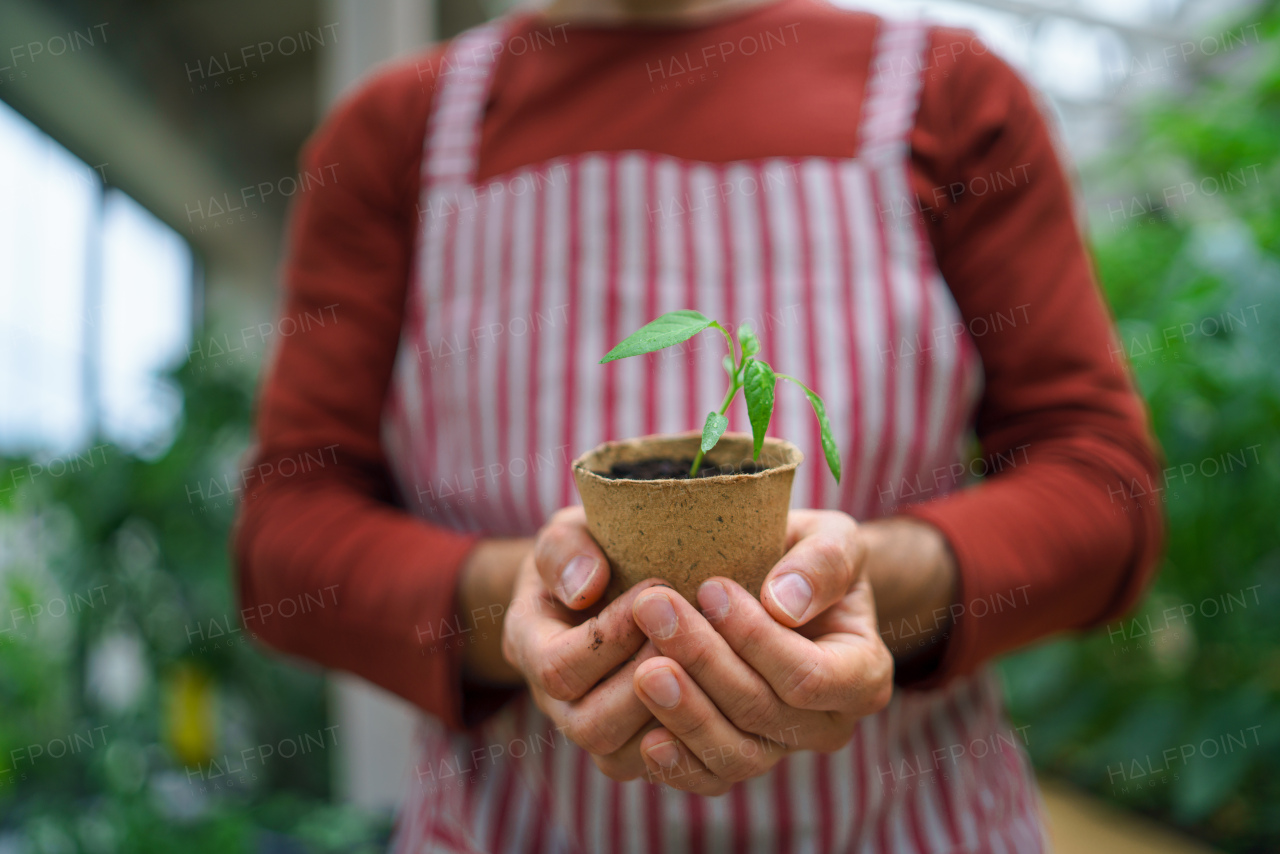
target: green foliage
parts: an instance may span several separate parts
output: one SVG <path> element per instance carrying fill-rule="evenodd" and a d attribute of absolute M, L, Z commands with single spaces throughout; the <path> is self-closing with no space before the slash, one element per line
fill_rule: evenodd
<path fill-rule="evenodd" d="M 634 332 L 615 347 L 601 360 L 601 364 L 628 357 L 654 352 L 683 342 L 712 326 L 714 322 L 697 311 L 691 310 L 679 310 L 662 315 Z"/>
<path fill-rule="evenodd" d="M 181 426 L 169 448 L 153 458 L 103 443 L 61 460 L 0 459 L 0 631 L 0 746 L 0 849 L 15 838 L 26 846 L 15 850 L 85 852 L 222 852 L 258 849 L 271 837 L 288 837 L 297 851 L 355 851 L 385 834 L 385 826 L 329 803 L 328 770 L 337 733 L 330 730 L 322 749 L 243 763 L 241 750 L 326 732 L 324 694 L 321 676 L 264 656 L 241 627 L 226 553 L 230 524 L 241 487 L 239 461 L 249 441 L 250 379 L 198 363 L 184 367 L 175 378 L 185 399 Z"/>
<path fill-rule="evenodd" d="M 1011 712 L 1028 729 L 1029 747 L 1037 764 L 1128 807 L 1182 826 L 1231 852 L 1280 851 L 1280 687 L 1280 541 L 1275 505 L 1280 492 L 1280 121 L 1280 16 L 1270 3 L 1259 18 L 1262 43 L 1195 68 L 1193 87 L 1175 100 L 1154 105 L 1144 117 L 1141 141 L 1091 181 L 1112 188 L 1111 197 L 1165 199 L 1165 189 L 1195 182 L 1196 194 L 1173 193 L 1167 209 L 1095 224 L 1094 243 L 1100 277 L 1116 315 L 1122 340 L 1166 457 L 1166 472 L 1155 484 L 1132 484 L 1115 499 L 1115 513 L 1128 513 L 1140 502 L 1158 502 L 1168 517 L 1168 543 L 1160 574 L 1136 613 L 1081 638 L 1052 642 L 1005 661 Z"/>
<path fill-rule="evenodd" d="M 787 375 L 778 375 L 782 378 L 792 382 L 802 389 L 812 408 L 820 427 L 820 439 L 828 466 L 838 485 L 841 475 L 841 467 L 838 449 L 824 403 L 819 396 L 798 380 Z"/>
<path fill-rule="evenodd" d="M 728 426 L 728 417 L 712 410 L 708 415 L 704 425 L 702 437 L 700 444 L 700 450 L 704 453 L 711 450 L 716 445 Z"/>
<path fill-rule="evenodd" d="M 758 459 L 773 412 L 777 377 L 769 364 L 759 359 L 749 359 L 745 362 L 743 391 L 753 435 L 753 455 Z"/>
<path fill-rule="evenodd" d="M 703 428 L 699 451 L 693 461 L 689 477 L 696 477 L 704 454 L 713 449 L 728 426 L 727 412 L 739 390 L 743 390 L 753 434 L 753 459 L 758 460 L 773 412 L 776 381 L 780 377 L 799 385 L 808 399 L 819 422 L 825 459 L 838 484 L 841 470 L 838 451 L 824 404 L 819 396 L 794 377 L 775 373 L 767 363 L 753 358 L 761 349 L 760 340 L 749 324 L 742 324 L 737 331 L 737 343 L 725 327 L 694 310 L 681 310 L 665 314 L 645 325 L 612 349 L 600 362 L 605 363 L 617 359 L 654 352 L 685 341 L 708 328 L 714 328 L 724 336 L 729 352 L 721 362 L 730 379 L 730 385 L 719 410 L 709 412 Z"/>

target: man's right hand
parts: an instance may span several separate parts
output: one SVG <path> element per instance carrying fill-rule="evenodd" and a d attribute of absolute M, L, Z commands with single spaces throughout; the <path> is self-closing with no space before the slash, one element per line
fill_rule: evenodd
<path fill-rule="evenodd" d="M 582 507 L 569 507 L 557 512 L 539 533 L 533 552 L 521 562 L 503 629 L 502 652 L 507 661 L 523 675 L 535 703 L 568 739 L 588 752 L 602 772 L 618 781 L 632 780 L 648 772 L 640 752 L 640 740 L 657 722 L 637 696 L 632 681 L 639 663 L 658 654 L 632 617 L 632 605 L 638 594 L 658 582 L 647 581 L 637 585 L 601 609 L 598 603 L 609 583 L 609 563 L 588 532 Z"/>

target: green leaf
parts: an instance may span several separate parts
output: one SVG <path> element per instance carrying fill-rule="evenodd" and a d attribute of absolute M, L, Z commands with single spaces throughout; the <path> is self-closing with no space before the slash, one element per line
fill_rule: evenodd
<path fill-rule="evenodd" d="M 739 327 L 737 335 L 743 352 L 744 359 L 755 355 L 760 349 L 760 342 L 749 323 L 744 323 Z"/>
<path fill-rule="evenodd" d="M 701 442 L 701 451 L 705 453 L 710 451 L 716 445 L 728 426 L 728 418 L 712 410 L 708 415 L 703 430 Z"/>
<path fill-rule="evenodd" d="M 732 357 L 727 355 L 722 358 L 722 366 L 731 378 L 734 375 L 735 371 L 734 361 Z"/>
<path fill-rule="evenodd" d="M 841 477 L 841 466 L 838 448 L 836 444 L 830 422 L 825 409 L 825 404 L 819 395 L 802 385 L 804 391 L 812 407 L 820 425 L 821 441 L 828 466 L 838 485 Z"/>
<path fill-rule="evenodd" d="M 841 467 L 838 450 L 828 416 L 825 409 L 825 405 L 820 396 L 811 390 L 803 383 L 794 377 L 784 374 L 778 374 L 779 378 L 790 381 L 801 388 L 810 402 L 820 427 L 820 436 L 825 458 L 829 468 L 838 485 L 841 475 Z"/>
<path fill-rule="evenodd" d="M 754 439 L 753 459 L 758 461 L 773 410 L 776 380 L 776 376 L 772 368 L 763 361 L 747 359 L 744 370 L 744 384 L 743 388 Z"/>
<path fill-rule="evenodd" d="M 679 310 L 664 314 L 637 330 L 612 349 L 601 361 L 602 364 L 623 358 L 653 352 L 685 341 L 711 326 L 714 321 L 693 310 Z"/>

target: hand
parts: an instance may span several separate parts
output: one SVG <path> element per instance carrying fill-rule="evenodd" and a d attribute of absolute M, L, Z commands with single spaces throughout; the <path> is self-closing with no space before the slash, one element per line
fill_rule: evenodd
<path fill-rule="evenodd" d="M 658 654 L 632 619 L 633 600 L 655 582 L 641 583 L 601 609 L 596 604 L 609 582 L 608 562 L 587 530 L 580 506 L 558 511 L 539 534 L 533 550 L 518 568 L 511 604 L 503 623 L 502 655 L 525 678 L 534 701 L 568 739 L 587 751 L 604 774 L 624 782 L 646 773 L 639 746 L 643 735 L 657 723 L 633 690 L 634 673 L 642 661 Z"/>
<path fill-rule="evenodd" d="M 840 512 L 805 510 L 789 514 L 788 551 L 766 578 L 760 602 L 728 578 L 709 579 L 698 591 L 700 613 L 671 590 L 649 588 L 634 597 L 634 618 L 660 654 L 647 658 L 634 669 L 635 692 L 662 725 L 641 736 L 640 745 L 649 774 L 674 787 L 704 795 L 723 795 L 733 783 L 764 774 L 791 750 L 835 751 L 847 743 L 859 719 L 885 708 L 892 694 L 893 660 L 879 634 L 871 587 L 863 572 L 865 549 L 855 520 Z"/>

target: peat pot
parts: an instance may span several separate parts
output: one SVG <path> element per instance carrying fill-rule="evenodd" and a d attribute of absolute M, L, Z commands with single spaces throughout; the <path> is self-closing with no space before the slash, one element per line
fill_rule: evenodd
<path fill-rule="evenodd" d="M 573 461 L 573 472 L 586 514 L 589 531 L 605 552 L 612 570 L 609 598 L 647 578 L 661 578 L 696 606 L 696 592 L 702 581 L 715 576 L 731 577 L 757 598 L 765 576 L 784 554 L 787 517 L 795 470 L 805 457 L 794 444 L 775 438 L 766 438 L 757 464 L 765 469 L 756 473 L 648 480 L 614 479 L 607 476 L 613 464 L 660 458 L 692 460 L 699 448 L 700 432 L 656 435 L 602 444 Z M 727 432 L 704 458 L 719 469 L 752 462 L 752 436 Z"/>

